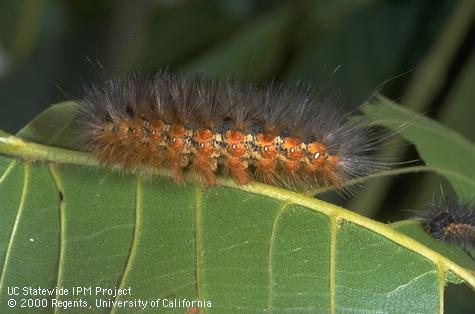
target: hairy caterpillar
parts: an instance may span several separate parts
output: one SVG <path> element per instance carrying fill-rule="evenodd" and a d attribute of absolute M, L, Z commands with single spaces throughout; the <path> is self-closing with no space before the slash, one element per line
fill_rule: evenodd
<path fill-rule="evenodd" d="M 423 212 L 420 216 L 422 226 L 427 233 L 435 238 L 451 244 L 460 246 L 466 251 L 474 245 L 475 241 L 475 209 L 468 203 L 461 202 L 452 198 L 447 198 L 443 193 L 440 197 L 432 202 L 428 209 Z"/>
<path fill-rule="evenodd" d="M 86 87 L 78 125 L 87 151 L 93 152 L 102 164 L 109 166 L 117 166 L 132 173 L 143 172 L 148 175 L 163 167 L 170 169 L 176 182 L 182 181 L 184 171 L 190 171 L 193 177 L 207 185 L 215 184 L 217 171 L 229 176 L 238 184 L 245 184 L 254 181 L 283 186 L 293 189 L 333 186 L 338 189 L 347 180 L 370 174 L 385 166 L 374 154 L 384 137 L 378 129 L 363 122 L 349 121 L 349 113 L 336 106 L 332 98 L 318 99 L 316 91 L 308 84 L 297 84 L 289 86 L 272 82 L 261 86 L 240 83 L 232 79 L 219 81 L 206 79 L 198 75 L 173 74 L 167 71 L 162 71 L 150 76 L 137 73 L 111 79 L 103 83 Z"/>

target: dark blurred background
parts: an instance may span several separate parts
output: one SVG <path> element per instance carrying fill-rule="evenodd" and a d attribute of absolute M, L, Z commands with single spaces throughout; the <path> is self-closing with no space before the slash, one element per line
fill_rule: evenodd
<path fill-rule="evenodd" d="M 262 0 L 199 1 L 195 0 L 94 1 L 90 0 L 7 0 L 0 3 L 0 128 L 13 134 L 49 105 L 80 96 L 81 84 L 138 68 L 150 72 L 164 67 L 202 73 L 211 77 L 233 76 L 246 81 L 263 81 L 273 79 L 280 81 L 312 81 L 318 88 L 338 94 L 341 101 L 349 108 L 356 108 L 377 91 L 413 110 L 427 115 L 456 130 L 471 140 L 475 141 L 475 33 L 474 28 L 475 0 Z M 404 176 L 371 180 L 357 196 L 347 201 L 329 194 L 324 197 L 363 214 L 386 222 L 409 217 L 408 209 L 418 208 L 429 202 L 439 185 L 448 186 L 445 180 L 433 174 L 412 174 Z M 457 304 L 449 313 L 474 313 L 473 306 L 465 308 L 463 300 L 473 299 L 473 292 L 448 289 L 448 305 Z M 404 160 L 417 159 L 417 152 L 408 145 L 396 142 L 387 152 Z"/>

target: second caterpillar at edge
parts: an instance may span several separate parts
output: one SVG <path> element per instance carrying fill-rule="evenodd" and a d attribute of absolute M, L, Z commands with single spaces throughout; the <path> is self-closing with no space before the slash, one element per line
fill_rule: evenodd
<path fill-rule="evenodd" d="M 296 189 L 309 189 L 325 186 L 333 186 L 346 194 L 351 193 L 351 189 L 341 189 L 344 182 L 385 168 L 386 164 L 374 155 L 385 137 L 376 128 L 364 123 L 355 123 L 348 120 L 349 113 L 342 111 L 331 98 L 318 99 L 317 93 L 311 86 L 303 84 L 288 86 L 272 83 L 261 86 L 239 83 L 231 79 L 219 81 L 206 79 L 198 75 L 173 74 L 167 71 L 162 71 L 152 76 L 136 73 L 111 79 L 104 83 L 86 87 L 77 126 L 87 151 L 93 152 L 101 163 L 107 166 L 118 166 L 126 171 L 153 175 L 157 169 L 165 167 L 171 169 L 174 179 L 180 183 L 183 179 L 183 172 L 188 169 L 197 180 L 209 185 L 215 184 L 217 171 L 229 176 L 239 185 L 255 181 Z"/>
<path fill-rule="evenodd" d="M 421 224 L 426 233 L 439 240 L 462 247 L 473 259 L 473 256 L 469 253 L 469 249 L 473 248 L 475 244 L 475 209 L 472 202 L 464 202 L 452 197 L 446 197 L 443 192 L 434 200 L 430 206 L 419 214 L 417 219 L 421 221 Z"/>

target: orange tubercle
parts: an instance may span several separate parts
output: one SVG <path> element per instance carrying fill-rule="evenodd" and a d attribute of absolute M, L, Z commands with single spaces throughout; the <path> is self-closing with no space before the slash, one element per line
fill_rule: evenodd
<path fill-rule="evenodd" d="M 244 134 L 240 131 L 232 130 L 227 130 L 225 133 L 225 139 L 228 144 L 238 143 L 239 142 L 243 142 L 245 138 Z"/>
<path fill-rule="evenodd" d="M 213 142 L 213 133 L 208 129 L 200 129 L 195 132 L 194 133 L 194 141 L 198 143 L 197 147 L 196 148 L 198 152 L 198 154 L 201 154 L 209 157 L 214 151 Z"/>
<path fill-rule="evenodd" d="M 242 157 L 246 154 L 246 149 L 244 143 L 245 138 L 244 134 L 239 131 L 238 131 L 229 130 L 225 132 L 225 144 L 226 142 L 228 148 L 227 150 L 230 155 L 236 157 Z"/>
<path fill-rule="evenodd" d="M 186 131 L 185 127 L 181 124 L 171 124 L 170 126 L 169 133 L 170 137 L 182 137 L 184 136 Z"/>
<path fill-rule="evenodd" d="M 276 157 L 278 153 L 274 143 L 275 136 L 268 134 L 259 133 L 256 137 L 256 143 L 260 148 L 261 146 L 261 150 L 260 154 L 265 158 L 272 158 L 272 159 Z"/>
<path fill-rule="evenodd" d="M 283 144 L 283 148 L 286 149 L 287 153 L 287 158 L 291 159 L 292 160 L 297 160 L 302 159 L 303 155 L 301 147 L 301 142 L 300 138 L 294 137 L 285 137 L 284 140 Z"/>

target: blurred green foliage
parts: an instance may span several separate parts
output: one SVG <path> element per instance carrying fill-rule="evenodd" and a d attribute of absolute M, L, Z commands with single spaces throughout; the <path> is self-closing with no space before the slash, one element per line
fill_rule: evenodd
<path fill-rule="evenodd" d="M 164 67 L 204 73 L 211 77 L 233 76 L 242 80 L 259 81 L 274 79 L 281 81 L 310 81 L 323 90 L 339 94 L 340 101 L 350 108 L 358 106 L 378 91 L 412 110 L 424 113 L 459 132 L 471 141 L 475 141 L 475 126 L 472 120 L 475 115 L 475 32 L 474 28 L 475 0 L 266 0 L 262 1 L 252 0 L 146 0 L 142 1 L 46 0 L 5 0 L 0 6 L 0 128 L 13 133 L 51 104 L 80 96 L 82 83 L 138 68 L 151 72 Z M 413 174 L 394 179 L 382 178 L 370 182 L 360 194 L 344 206 L 385 222 L 409 216 L 402 210 L 418 208 L 431 200 L 433 191 L 446 181 L 433 174 Z M 386 153 L 404 160 L 418 159 L 417 153 L 405 143 L 388 147 Z M 329 195 L 332 201 L 344 202 Z"/>

